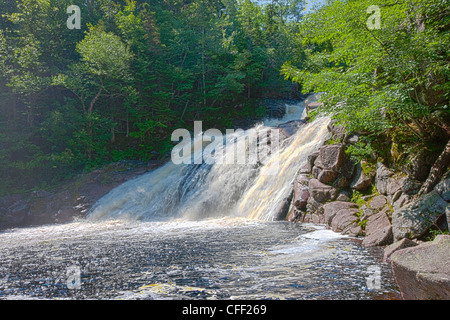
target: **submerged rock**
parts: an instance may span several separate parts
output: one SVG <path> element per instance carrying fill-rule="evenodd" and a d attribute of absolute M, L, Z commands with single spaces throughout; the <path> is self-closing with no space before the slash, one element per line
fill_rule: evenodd
<path fill-rule="evenodd" d="M 450 300 L 450 235 L 439 235 L 434 241 L 423 243 L 417 246 L 396 251 L 391 256 L 391 263 L 395 279 L 400 289 L 403 298 L 408 300 L 415 299 L 426 300 L 437 299 Z"/>

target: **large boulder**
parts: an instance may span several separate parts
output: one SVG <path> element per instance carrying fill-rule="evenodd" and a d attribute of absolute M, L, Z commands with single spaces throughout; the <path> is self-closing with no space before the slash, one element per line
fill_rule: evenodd
<path fill-rule="evenodd" d="M 365 247 L 382 246 L 387 245 L 392 243 L 393 236 L 392 232 L 392 228 L 390 225 L 386 227 L 381 229 L 378 229 L 374 232 L 373 232 L 366 236 L 362 242 L 362 245 Z"/>
<path fill-rule="evenodd" d="M 317 212 L 306 212 L 300 211 L 295 221 L 305 223 L 322 224 L 326 223 L 324 221 L 323 214 L 321 214 Z"/>
<path fill-rule="evenodd" d="M 308 154 L 307 161 L 304 167 L 304 171 L 308 173 L 311 173 L 314 166 L 314 163 L 317 158 L 319 154 L 319 152 L 317 151 L 313 153 L 309 155 Z"/>
<path fill-rule="evenodd" d="M 429 173 L 432 166 L 436 160 L 438 156 L 438 154 L 431 152 L 426 149 L 424 149 L 415 154 L 409 159 L 408 163 L 403 170 L 408 174 L 408 176 L 415 180 L 424 181 L 427 179 Z"/>
<path fill-rule="evenodd" d="M 386 205 L 387 204 L 387 200 L 385 196 L 381 195 L 377 195 L 370 199 L 369 205 L 370 207 L 371 208 L 375 210 L 379 210 L 383 209 Z"/>
<path fill-rule="evenodd" d="M 421 184 L 419 181 L 410 178 L 403 175 L 392 175 L 388 180 L 387 186 L 386 193 L 389 199 L 390 203 L 399 208 L 406 204 L 407 200 L 408 200 L 420 190 Z"/>
<path fill-rule="evenodd" d="M 398 210 L 409 203 L 410 203 L 413 197 L 409 195 L 405 194 L 401 194 L 399 198 L 393 203 L 393 208 L 395 210 L 393 211 Z"/>
<path fill-rule="evenodd" d="M 371 186 L 374 180 L 374 178 L 372 175 L 368 175 L 363 172 L 361 162 L 359 162 L 356 166 L 356 172 L 354 177 L 350 184 L 350 187 L 355 190 L 361 191 L 366 189 Z"/>
<path fill-rule="evenodd" d="M 359 209 L 355 208 L 351 208 L 347 209 L 342 209 L 338 211 L 332 219 L 331 224 L 331 229 L 336 232 L 338 232 L 352 236 L 357 236 L 362 234 L 362 230 L 360 225 L 358 225 L 357 221 L 358 219 L 357 214 L 359 213 Z"/>
<path fill-rule="evenodd" d="M 403 192 L 402 189 L 403 185 L 404 185 L 407 178 L 403 176 L 398 177 L 394 176 L 393 176 L 388 179 L 388 181 L 386 191 L 391 203 L 393 203 L 399 199 Z"/>
<path fill-rule="evenodd" d="M 325 170 L 321 170 L 317 177 L 318 180 L 323 183 L 326 184 L 333 182 L 338 176 L 338 172 L 331 170 L 323 169 Z"/>
<path fill-rule="evenodd" d="M 446 201 L 450 201 L 450 171 L 446 173 L 441 181 L 435 186 L 434 190 Z"/>
<path fill-rule="evenodd" d="M 357 208 L 357 204 L 350 202 L 336 201 L 332 201 L 334 202 L 325 203 L 327 204 L 323 205 L 323 210 L 325 221 L 328 225 L 331 225 L 331 222 L 337 212 L 343 209 Z"/>
<path fill-rule="evenodd" d="M 423 195 L 406 205 L 394 211 L 392 217 L 393 232 L 395 240 L 399 240 L 402 238 L 408 238 L 412 239 L 421 237 L 432 225 L 434 225 L 445 212 L 447 206 L 447 202 L 443 200 L 437 192 L 433 190 L 432 192 Z"/>
<path fill-rule="evenodd" d="M 387 213 L 389 211 L 389 207 L 386 207 L 386 208 L 379 212 L 368 217 L 365 230 L 366 231 L 366 235 L 369 235 L 375 232 L 384 228 L 392 226 L 388 218 Z"/>
<path fill-rule="evenodd" d="M 395 252 L 399 250 L 404 249 L 409 247 L 413 247 L 418 245 L 417 243 L 409 239 L 405 238 L 403 239 L 395 242 L 386 247 L 384 250 L 383 262 L 390 262 L 390 256 Z"/>
<path fill-rule="evenodd" d="M 309 192 L 311 197 L 315 200 L 320 203 L 324 203 L 329 200 L 333 200 L 337 197 L 338 191 L 333 187 L 320 182 L 319 180 L 315 179 L 311 179 L 309 182 Z"/>
<path fill-rule="evenodd" d="M 319 150 L 319 155 L 315 161 L 314 165 L 319 168 L 338 172 L 345 157 L 345 148 L 343 144 L 337 144 L 333 145 L 326 145 L 322 146 Z"/>
<path fill-rule="evenodd" d="M 450 235 L 441 235 L 431 242 L 426 242 L 416 246 L 396 251 L 390 257 L 393 273 L 402 295 L 403 299 L 412 300 L 434 300 L 439 299 L 446 300 L 450 300 Z"/>
<path fill-rule="evenodd" d="M 381 246 L 391 244 L 393 240 L 392 227 L 387 214 L 390 209 L 387 205 L 379 212 L 368 217 L 366 224 L 365 230 L 366 236 L 361 244 L 366 247 L 375 246 Z"/>

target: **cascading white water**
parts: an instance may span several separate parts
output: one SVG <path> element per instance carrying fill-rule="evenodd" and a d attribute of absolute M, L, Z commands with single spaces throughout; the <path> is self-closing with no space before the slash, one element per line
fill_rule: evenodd
<path fill-rule="evenodd" d="M 328 133 L 327 128 L 330 118 L 320 118 L 313 122 L 302 126 L 295 134 L 282 142 L 279 149 L 267 158 L 263 165 L 241 164 L 176 164 L 169 162 L 161 167 L 117 187 L 97 202 L 88 215 L 89 220 L 109 219 L 156 220 L 165 220 L 171 218 L 201 219 L 210 217 L 235 216 L 266 220 L 274 220 L 286 204 L 292 189 L 292 184 L 297 172 L 306 161 L 308 155 L 317 150 L 323 143 Z M 269 119 L 246 131 L 237 131 L 232 135 L 225 136 L 225 140 L 229 142 L 250 134 L 294 120 L 299 120 L 304 111 L 305 103 L 294 105 L 287 105 L 285 116 L 281 119 Z M 223 148 L 234 148 L 233 143 L 227 143 Z M 195 137 L 194 143 L 202 143 L 201 137 Z"/>

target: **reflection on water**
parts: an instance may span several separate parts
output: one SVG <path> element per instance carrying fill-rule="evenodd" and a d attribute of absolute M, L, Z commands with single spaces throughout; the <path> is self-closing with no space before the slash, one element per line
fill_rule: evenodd
<path fill-rule="evenodd" d="M 0 233 L 0 298 L 21 298 L 134 299 L 380 299 L 398 295 L 389 266 L 380 262 L 380 249 L 363 249 L 357 240 L 343 236 L 317 226 L 282 222 L 266 222 L 237 218 L 223 218 L 199 221 L 143 222 L 111 221 L 107 222 L 80 222 L 64 225 L 12 230 Z M 368 269 L 375 265 L 381 268 L 380 289 L 367 290 Z M 74 267 L 80 270 L 80 289 L 71 290 L 69 269 Z"/>

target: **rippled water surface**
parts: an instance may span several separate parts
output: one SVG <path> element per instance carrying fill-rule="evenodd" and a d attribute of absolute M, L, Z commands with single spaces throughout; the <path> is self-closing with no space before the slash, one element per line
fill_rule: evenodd
<path fill-rule="evenodd" d="M 83 299 L 378 299 L 391 298 L 398 293 L 389 266 L 381 263 L 379 249 L 369 250 L 361 247 L 358 240 L 345 237 L 317 226 L 282 222 L 263 222 L 244 219 L 223 218 L 203 221 L 137 222 L 114 221 L 93 223 L 79 222 L 65 225 L 9 230 L 0 233 L 0 298 L 7 299 L 29 298 L 52 299 L 56 298 Z M 378 288 L 368 290 L 367 279 L 374 267 L 382 271 Z M 79 288 L 73 287 L 76 283 L 70 270 L 80 271 Z"/>

